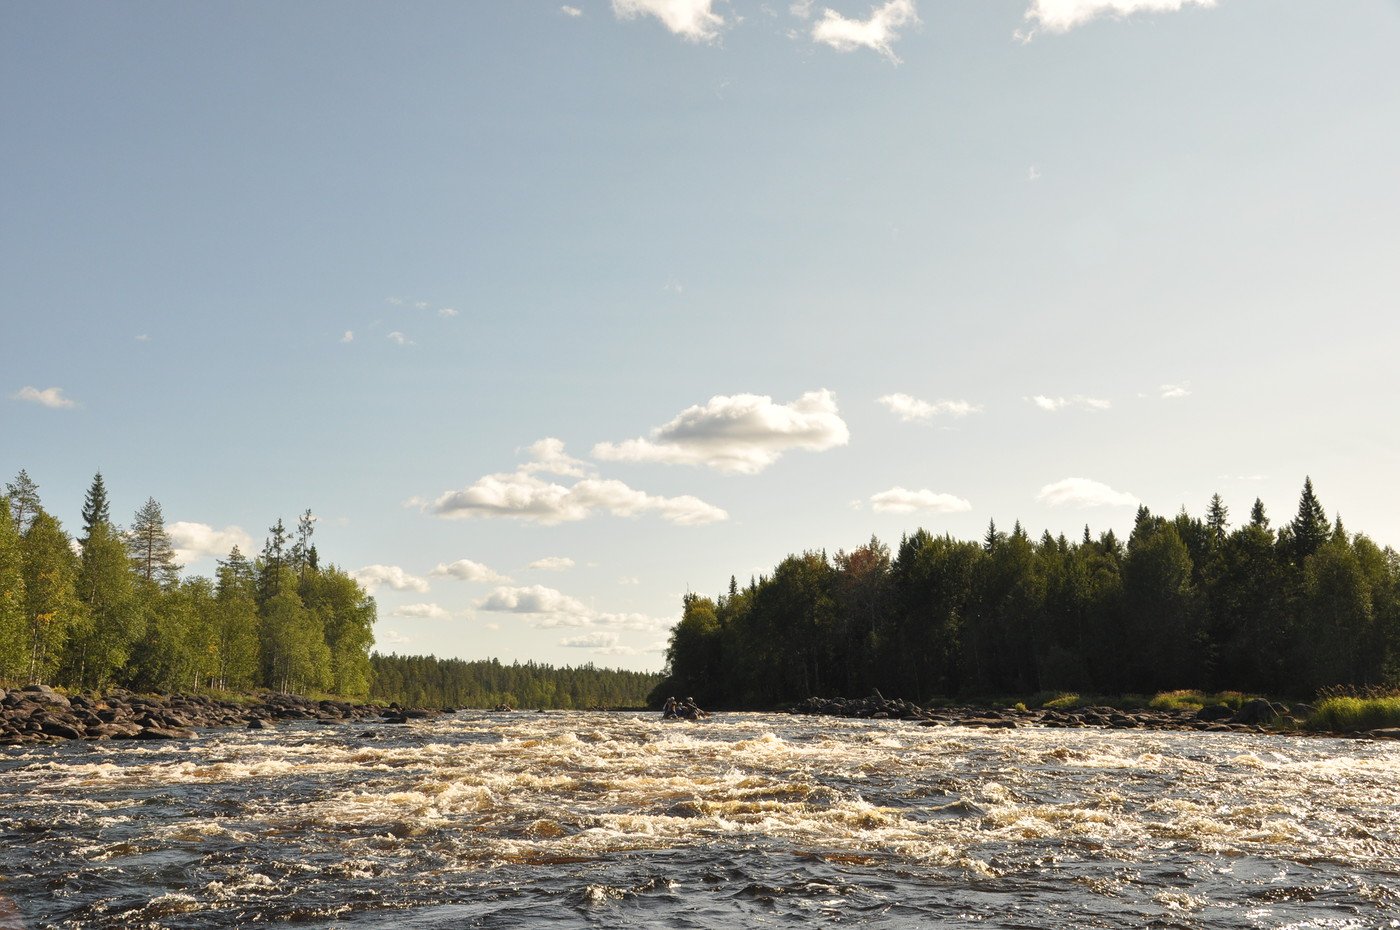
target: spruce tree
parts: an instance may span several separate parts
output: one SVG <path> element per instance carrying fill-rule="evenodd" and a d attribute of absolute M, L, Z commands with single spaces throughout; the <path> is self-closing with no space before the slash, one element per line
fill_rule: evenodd
<path fill-rule="evenodd" d="M 1331 534 L 1332 527 L 1314 491 L 1310 478 L 1307 476 L 1300 498 L 1297 515 L 1290 525 L 1295 558 L 1300 563 L 1318 550 Z"/>
<path fill-rule="evenodd" d="M 1264 530 L 1268 530 L 1270 526 L 1270 522 L 1266 512 L 1265 507 L 1261 499 L 1257 498 L 1251 508 L 1250 521 L 1250 526 Z"/>
<path fill-rule="evenodd" d="M 1212 547 L 1217 547 L 1223 543 L 1226 537 L 1228 528 L 1228 510 L 1219 494 L 1215 493 L 1212 497 L 1207 509 L 1206 524 L 1208 531 L 1208 538 Z"/>
<path fill-rule="evenodd" d="M 100 471 L 96 474 L 86 494 L 81 514 L 83 521 L 83 535 L 80 541 L 85 547 L 96 526 L 110 524 L 110 512 L 109 503 L 102 475 Z"/>

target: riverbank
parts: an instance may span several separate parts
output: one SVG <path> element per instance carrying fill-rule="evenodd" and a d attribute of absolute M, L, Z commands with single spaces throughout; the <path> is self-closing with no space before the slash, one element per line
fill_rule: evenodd
<path fill-rule="evenodd" d="M 1028 707 L 1024 702 L 998 707 L 977 704 L 922 707 L 906 700 L 884 698 L 879 692 L 865 699 L 811 697 L 791 708 L 790 713 L 865 719 L 905 719 L 923 726 L 953 726 L 1010 729 L 1025 727 L 1133 729 L 1249 733 L 1290 733 L 1386 739 L 1400 739 L 1400 726 L 1392 725 L 1389 716 L 1358 713 L 1343 718 L 1332 712 L 1334 697 L 1317 706 L 1302 703 L 1287 705 L 1261 697 L 1196 705 L 1174 698 L 1181 693 L 1159 695 L 1146 706 L 1130 707 L 1096 704 L 1077 706 L 1068 701 L 1059 706 Z"/>
<path fill-rule="evenodd" d="M 66 695 L 45 685 L 29 685 L 13 690 L 0 689 L 0 747 L 70 739 L 99 740 L 161 740 L 196 738 L 198 729 L 238 727 L 260 729 L 274 726 L 281 720 L 315 720 L 329 723 L 364 720 L 403 722 L 408 714 L 427 716 L 427 711 L 404 711 L 400 708 L 274 693 L 240 696 L 230 699 L 194 694 L 138 694 L 118 689 L 102 695 Z"/>

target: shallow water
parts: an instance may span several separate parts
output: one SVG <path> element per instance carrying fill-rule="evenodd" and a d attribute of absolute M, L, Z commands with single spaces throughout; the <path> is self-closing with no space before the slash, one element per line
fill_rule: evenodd
<path fill-rule="evenodd" d="M 12 899 L 24 928 L 212 928 L 283 922 L 309 928 L 861 926 L 916 927 L 1400 928 L 1400 744 L 1227 733 L 926 728 L 903 722 L 734 714 L 695 725 L 644 715 L 562 713 L 460 714 L 406 727 L 310 724 L 269 731 L 207 731 L 199 740 L 171 743 L 72 743 L 0 750 L 0 928 L 7 928 L 3 898 Z"/>

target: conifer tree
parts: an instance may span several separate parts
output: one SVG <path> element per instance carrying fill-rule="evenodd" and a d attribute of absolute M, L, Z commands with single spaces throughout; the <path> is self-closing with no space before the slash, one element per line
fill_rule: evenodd
<path fill-rule="evenodd" d="M 94 528 L 101 524 L 110 524 L 110 507 L 102 475 L 100 471 L 96 474 L 86 494 L 81 514 L 83 521 L 83 535 L 80 541 L 86 546 Z"/>
<path fill-rule="evenodd" d="M 1225 540 L 1228 529 L 1228 510 L 1219 494 L 1214 493 L 1207 508 L 1206 521 L 1209 542 L 1212 547 L 1219 547 Z"/>
<path fill-rule="evenodd" d="M 1300 498 L 1297 515 L 1289 526 L 1291 533 L 1295 559 L 1300 563 L 1309 556 L 1315 553 L 1330 536 L 1332 527 L 1314 491 L 1310 478 L 1307 476 Z"/>
<path fill-rule="evenodd" d="M 1266 512 L 1265 507 L 1261 499 L 1257 498 L 1251 508 L 1250 521 L 1250 526 L 1264 530 L 1268 530 L 1270 526 L 1270 522 Z"/>
<path fill-rule="evenodd" d="M 38 486 L 28 475 L 25 470 L 21 469 L 13 482 L 6 484 L 6 493 L 9 499 L 12 517 L 21 535 L 27 531 L 30 522 L 41 509 Z"/>
<path fill-rule="evenodd" d="M 173 545 L 165 529 L 161 507 L 154 498 L 148 498 L 147 502 L 135 512 L 133 525 L 127 535 L 127 544 L 133 567 L 144 582 L 170 586 L 178 583 L 178 576 L 181 566 L 175 561 Z"/>

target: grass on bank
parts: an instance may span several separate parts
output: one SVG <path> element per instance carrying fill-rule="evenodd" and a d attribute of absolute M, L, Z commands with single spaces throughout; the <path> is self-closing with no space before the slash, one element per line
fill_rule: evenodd
<path fill-rule="evenodd" d="M 1374 729 L 1400 727 L 1400 693 L 1386 696 L 1371 697 L 1335 696 L 1324 698 L 1316 707 L 1307 724 L 1309 729 L 1339 732 L 1351 732 Z"/>

